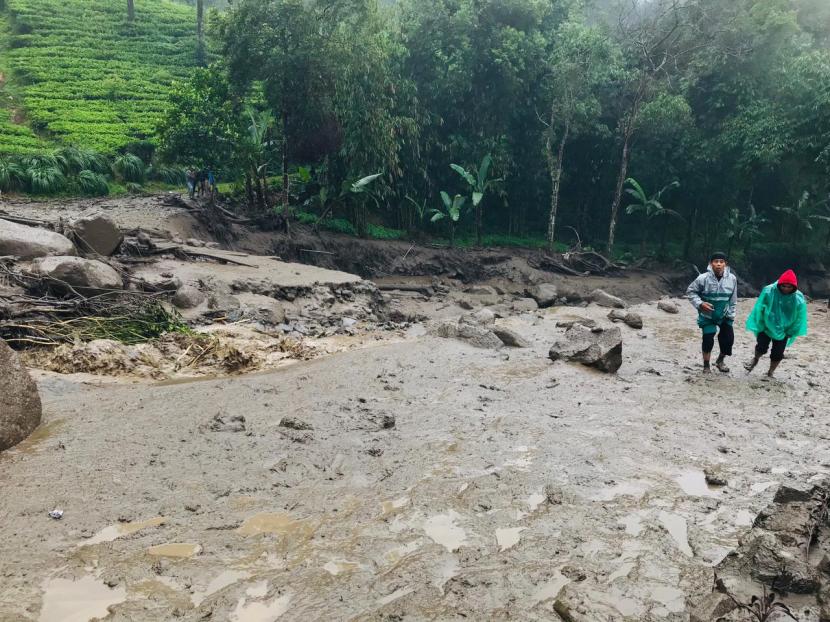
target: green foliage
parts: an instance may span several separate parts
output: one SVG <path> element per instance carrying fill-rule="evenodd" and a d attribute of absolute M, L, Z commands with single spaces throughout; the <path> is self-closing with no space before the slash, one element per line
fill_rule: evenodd
<path fill-rule="evenodd" d="M 59 193 L 66 189 L 67 181 L 65 176 L 60 167 L 54 163 L 50 163 L 49 158 L 31 158 L 26 164 L 26 189 L 33 194 L 40 195 L 50 195 Z"/>
<path fill-rule="evenodd" d="M 12 160 L 5 158 L 0 158 L 0 191 L 5 192 L 11 192 L 24 189 L 27 181 L 27 177 L 25 169 L 18 163 Z"/>
<path fill-rule="evenodd" d="M 191 7 L 162 0 L 144 0 L 138 4 L 136 20 L 127 26 L 125 4 L 119 0 L 5 0 L 5 7 L 17 30 L 8 37 L 6 57 L 9 77 L 18 85 L 30 127 L 58 140 L 112 154 L 134 140 L 154 139 L 156 119 L 162 110 L 173 81 L 187 76 L 195 61 L 195 12 Z M 27 128 L 16 132 L 0 123 L 0 153 L 17 154 L 43 151 L 45 144 Z"/>
<path fill-rule="evenodd" d="M 90 196 L 104 196 L 110 193 L 107 179 L 103 174 L 90 170 L 81 170 L 76 176 L 75 181 L 81 193 Z"/>
<path fill-rule="evenodd" d="M 144 163 L 139 157 L 132 154 L 127 153 L 118 155 L 114 159 L 112 165 L 112 170 L 118 177 L 126 182 L 140 183 L 144 181 L 146 173 L 146 168 Z"/>

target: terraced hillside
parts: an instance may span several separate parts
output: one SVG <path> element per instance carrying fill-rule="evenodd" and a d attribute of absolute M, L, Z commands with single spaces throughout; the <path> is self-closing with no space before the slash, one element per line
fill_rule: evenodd
<path fill-rule="evenodd" d="M 131 142 L 152 140 L 155 121 L 163 106 L 172 81 L 184 77 L 195 62 L 195 12 L 192 7 L 165 0 L 142 0 L 136 3 L 135 21 L 129 23 L 124 0 L 0 0 L 3 24 L 0 35 L 6 51 L 0 51 L 0 108 L 0 154 L 25 154 L 41 150 L 50 143 L 80 145 L 109 154 Z"/>

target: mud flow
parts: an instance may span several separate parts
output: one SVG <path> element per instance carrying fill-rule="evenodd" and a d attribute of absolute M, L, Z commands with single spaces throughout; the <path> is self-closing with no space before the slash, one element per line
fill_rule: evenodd
<path fill-rule="evenodd" d="M 404 274 L 404 248 L 386 247 L 387 273 L 366 279 L 339 266 L 303 266 L 265 257 L 275 252 L 253 234 L 231 250 L 258 269 L 170 258 L 137 269 L 146 283 L 170 273 L 205 291 L 204 307 L 192 307 L 193 333 L 137 345 L 81 343 L 25 353 L 43 400 L 43 423 L 26 441 L 0 454 L 2 488 L 0 621 L 116 621 L 497 620 L 628 621 L 751 620 L 752 598 L 774 593 L 767 620 L 787 620 L 787 611 L 804 622 L 830 619 L 830 533 L 827 528 L 830 433 L 827 304 L 810 303 L 810 335 L 791 347 L 774 380 L 763 377 L 766 360 L 750 375 L 740 366 L 752 353 L 753 339 L 739 329 L 730 373 L 701 374 L 695 312 L 658 274 L 639 272 L 613 277 L 564 277 L 532 268 L 522 256 L 464 267 L 454 252 L 420 275 Z M 741 299 L 736 327 L 741 326 L 754 301 Z M 264 297 L 280 304 L 268 317 Z M 626 308 L 608 318 L 617 298 Z M 580 350 L 575 339 L 595 340 Z"/>

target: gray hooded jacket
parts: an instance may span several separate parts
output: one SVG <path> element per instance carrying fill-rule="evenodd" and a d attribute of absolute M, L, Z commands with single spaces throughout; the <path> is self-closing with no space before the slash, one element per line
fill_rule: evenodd
<path fill-rule="evenodd" d="M 700 274 L 687 288 L 686 295 L 695 309 L 699 312 L 702 317 L 719 323 L 720 318 L 733 321 L 736 315 L 737 297 L 737 278 L 727 266 L 720 280 L 716 277 L 710 265 L 707 272 Z M 703 302 L 709 302 L 714 308 L 712 314 L 702 314 L 699 308 Z"/>

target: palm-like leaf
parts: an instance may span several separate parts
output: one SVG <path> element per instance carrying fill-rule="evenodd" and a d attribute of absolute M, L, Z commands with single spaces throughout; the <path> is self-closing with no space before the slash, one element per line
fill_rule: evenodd
<path fill-rule="evenodd" d="M 450 167 L 462 177 L 471 187 L 476 188 L 476 180 L 471 173 L 459 165 L 457 164 L 450 164 Z"/>

